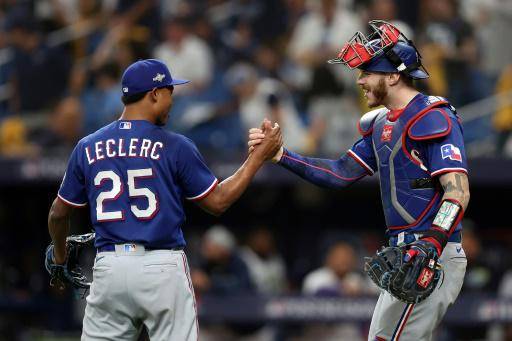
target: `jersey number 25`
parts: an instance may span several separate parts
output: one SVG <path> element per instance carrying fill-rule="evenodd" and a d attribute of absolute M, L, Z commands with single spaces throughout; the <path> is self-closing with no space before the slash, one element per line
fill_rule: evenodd
<path fill-rule="evenodd" d="M 111 170 L 98 172 L 94 180 L 95 187 L 102 187 L 107 180 L 112 182 L 112 190 L 100 192 L 96 200 L 96 207 L 97 221 L 100 222 L 121 220 L 125 219 L 123 210 L 105 212 L 103 202 L 117 200 L 123 192 L 123 184 L 119 175 Z M 153 168 L 140 169 L 127 170 L 128 186 L 128 193 L 130 198 L 139 197 L 145 197 L 148 202 L 148 208 L 141 209 L 135 205 L 131 205 L 131 211 L 138 219 L 145 220 L 152 219 L 158 211 L 158 203 L 156 195 L 149 189 L 144 187 L 136 188 L 135 179 L 149 178 L 153 177 Z"/>

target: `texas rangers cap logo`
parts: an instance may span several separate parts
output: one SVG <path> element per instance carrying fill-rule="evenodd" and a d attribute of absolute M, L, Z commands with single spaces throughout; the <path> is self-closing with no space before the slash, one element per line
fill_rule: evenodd
<path fill-rule="evenodd" d="M 455 146 L 452 144 L 446 144 L 441 147 L 441 153 L 442 159 L 444 159 L 448 158 L 451 160 L 462 162 L 462 156 L 459 148 Z"/>

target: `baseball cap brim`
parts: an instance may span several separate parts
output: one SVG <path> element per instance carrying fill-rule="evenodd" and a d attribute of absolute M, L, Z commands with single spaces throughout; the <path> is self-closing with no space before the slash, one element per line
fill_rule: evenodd
<path fill-rule="evenodd" d="M 181 79 L 172 79 L 172 80 L 169 85 L 178 85 L 185 84 L 190 82 L 189 80 Z"/>

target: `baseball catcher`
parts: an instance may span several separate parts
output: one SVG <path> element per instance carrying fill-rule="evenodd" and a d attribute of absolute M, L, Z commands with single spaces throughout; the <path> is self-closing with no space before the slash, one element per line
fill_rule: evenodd
<path fill-rule="evenodd" d="M 68 286 L 78 290 L 84 289 L 85 293 L 89 288 L 91 283 L 86 277 L 79 265 L 79 257 L 82 249 L 87 246 L 93 245 L 95 237 L 95 233 L 87 233 L 89 234 L 76 235 L 72 235 L 66 238 L 66 256 L 64 264 L 58 264 L 55 262 L 54 251 L 54 245 L 53 241 L 46 249 L 45 256 L 45 266 L 50 276 L 50 285 L 63 289 Z"/>
<path fill-rule="evenodd" d="M 384 21 L 369 21 L 370 31 L 368 35 L 358 32 L 342 47 L 340 53 L 328 62 L 360 70 L 357 82 L 371 110 L 362 116 L 357 127 L 362 137 L 348 151 L 336 160 L 306 157 L 284 147 L 273 157 L 273 161 L 306 180 L 319 186 L 338 189 L 346 187 L 368 175 L 379 174 L 381 196 L 389 244 L 366 262 L 365 268 L 369 276 L 382 290 L 373 314 L 368 340 L 431 340 L 435 328 L 458 295 L 462 286 L 467 261 L 461 244 L 462 218 L 469 202 L 469 182 L 461 121 L 455 109 L 445 98 L 423 94 L 414 87 L 415 80 L 429 78 L 428 73 L 422 64 L 420 55 L 413 43 L 394 26 Z M 249 152 L 256 149 L 266 134 L 263 129 L 253 128 L 249 132 Z"/>

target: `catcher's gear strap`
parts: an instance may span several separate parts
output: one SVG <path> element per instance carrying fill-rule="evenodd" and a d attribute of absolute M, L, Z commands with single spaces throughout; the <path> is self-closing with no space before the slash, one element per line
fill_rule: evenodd
<path fill-rule="evenodd" d="M 432 242 L 432 239 L 436 241 L 438 245 L 438 251 L 441 251 L 446 245 L 452 233 L 464 215 L 464 211 L 462 206 L 456 199 L 444 199 L 442 202 L 432 224 L 432 228 L 424 232 L 422 239 L 427 239 Z"/>
<path fill-rule="evenodd" d="M 412 123 L 408 130 L 408 135 L 411 139 L 419 141 L 433 139 L 443 137 L 449 134 L 452 128 L 452 123 L 447 113 L 443 109 L 437 108 L 432 110 L 431 110 L 422 115 Z"/>
<path fill-rule="evenodd" d="M 368 112 L 363 115 L 360 119 L 358 123 L 358 130 L 362 136 L 367 136 L 372 133 L 373 129 L 373 125 L 377 117 L 382 113 L 386 113 L 390 111 L 385 108 L 380 108 Z"/>
<path fill-rule="evenodd" d="M 404 63 L 397 53 L 394 52 L 392 48 L 388 48 L 388 49 L 385 53 L 386 56 L 391 63 L 396 67 L 397 71 L 401 72 L 408 76 L 409 76 L 411 72 L 421 67 L 422 65 L 418 60 L 412 63 L 407 66 L 406 67 Z M 409 45 L 413 45 L 412 41 L 408 40 Z"/>
<path fill-rule="evenodd" d="M 336 188 L 345 187 L 367 175 L 368 170 L 352 157 L 348 154 L 343 155 L 340 159 L 336 160 L 313 158 L 305 157 L 285 149 L 283 155 L 278 164 L 284 167 L 308 181 L 320 186 L 330 188 Z"/>

